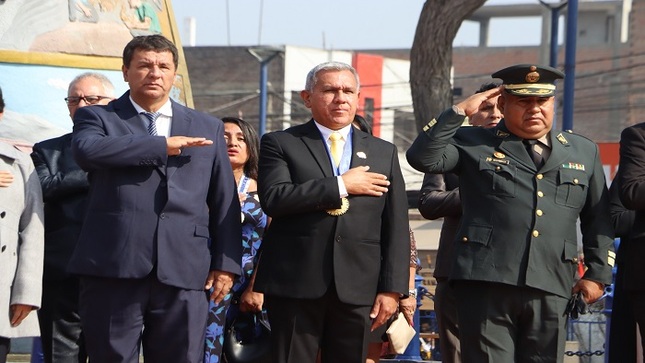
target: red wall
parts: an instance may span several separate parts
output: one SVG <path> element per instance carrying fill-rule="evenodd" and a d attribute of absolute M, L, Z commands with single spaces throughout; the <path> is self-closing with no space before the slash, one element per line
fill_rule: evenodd
<path fill-rule="evenodd" d="M 359 53 L 354 53 L 352 62 L 352 66 L 356 69 L 359 75 L 361 87 L 360 89 L 359 108 L 357 112 L 361 115 L 365 116 L 365 98 L 370 98 L 374 99 L 373 128 L 373 135 L 379 137 L 380 133 L 381 114 L 380 110 L 382 106 L 382 83 L 383 57 L 378 55 Z"/>
<path fill-rule="evenodd" d="M 619 143 L 598 143 L 599 148 L 600 152 L 601 161 L 605 170 L 605 175 L 608 181 L 612 181 L 614 177 L 618 168 L 619 160 Z"/>

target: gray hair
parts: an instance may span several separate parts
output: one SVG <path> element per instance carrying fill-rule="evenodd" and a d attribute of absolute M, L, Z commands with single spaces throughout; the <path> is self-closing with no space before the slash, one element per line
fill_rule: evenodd
<path fill-rule="evenodd" d="M 321 63 L 310 70 L 308 74 L 306 79 L 305 90 L 309 92 L 313 91 L 314 86 L 317 82 L 317 76 L 319 72 L 324 71 L 350 71 L 353 75 L 356 81 L 357 85 L 357 90 L 360 90 L 360 85 L 359 76 L 356 70 L 352 66 L 342 62 L 331 61 L 329 62 Z"/>
<path fill-rule="evenodd" d="M 87 78 L 91 78 L 96 80 L 100 82 L 103 88 L 104 93 L 102 96 L 114 97 L 114 87 L 111 81 L 104 75 L 100 73 L 94 72 L 85 72 L 75 77 L 70 83 L 68 89 L 68 94 L 75 85 L 82 80 Z"/>

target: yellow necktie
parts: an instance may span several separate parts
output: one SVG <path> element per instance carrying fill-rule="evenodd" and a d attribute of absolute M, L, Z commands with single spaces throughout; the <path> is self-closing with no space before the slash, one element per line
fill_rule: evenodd
<path fill-rule="evenodd" d="M 333 132 L 329 137 L 331 154 L 335 165 L 337 168 L 340 163 L 342 156 L 342 152 L 343 154 L 341 139 L 342 141 L 342 136 L 337 132 Z"/>

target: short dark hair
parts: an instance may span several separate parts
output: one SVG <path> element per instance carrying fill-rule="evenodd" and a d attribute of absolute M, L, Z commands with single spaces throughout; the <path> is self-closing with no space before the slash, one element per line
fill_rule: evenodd
<path fill-rule="evenodd" d="M 354 118 L 353 123 L 357 128 L 371 135 L 373 131 L 371 126 L 363 116 L 356 114 Z"/>
<path fill-rule="evenodd" d="M 161 52 L 168 51 L 172 53 L 175 70 L 178 65 L 178 51 L 175 45 L 169 40 L 163 36 L 155 34 L 156 35 L 138 36 L 133 38 L 125 47 L 123 53 L 123 65 L 129 68 L 134 52 L 138 50 Z"/>
<path fill-rule="evenodd" d="M 244 166 L 244 173 L 251 179 L 257 180 L 258 176 L 259 149 L 260 145 L 259 137 L 254 128 L 246 121 L 242 119 L 234 117 L 223 117 L 222 120 L 225 123 L 232 123 L 237 125 L 241 130 L 246 142 L 248 155 L 249 157 Z"/>
<path fill-rule="evenodd" d="M 1 88 L 0 89 L 0 113 L 3 113 L 4 111 L 5 105 L 5 101 L 4 101 Z"/>
<path fill-rule="evenodd" d="M 499 87 L 501 84 L 493 82 L 488 82 L 490 83 L 485 83 L 480 86 L 480 88 L 474 93 L 480 93 Z"/>

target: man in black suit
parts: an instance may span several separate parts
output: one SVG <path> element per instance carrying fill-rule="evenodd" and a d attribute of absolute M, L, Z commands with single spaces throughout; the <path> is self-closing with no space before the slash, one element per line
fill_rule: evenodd
<path fill-rule="evenodd" d="M 391 144 L 351 127 L 358 103 L 359 89 L 358 75 L 352 66 L 337 62 L 319 64 L 310 71 L 301 96 L 314 117 L 309 122 L 286 130 L 267 134 L 262 139 L 259 168 L 259 193 L 263 209 L 272 219 L 271 225 L 264 237 L 263 249 L 255 283 L 255 289 L 265 294 L 271 324 L 275 363 L 301 363 L 314 362 L 320 348 L 323 363 L 365 362 L 369 331 L 385 323 L 396 310 L 399 298 L 408 294 L 409 257 L 410 253 L 406 196 L 396 148 Z"/>
<path fill-rule="evenodd" d="M 59 137 L 43 141 L 35 144 L 31 156 L 38 174 L 43 191 L 45 219 L 45 244 L 42 306 L 38 313 L 44 358 L 45 362 L 74 363 L 85 362 L 87 358 L 78 310 L 78 278 L 67 273 L 67 266 L 76 245 L 85 214 L 89 184 L 86 173 L 74 161 L 71 150 L 72 132 Z M 114 99 L 114 87 L 108 78 L 99 73 L 87 72 L 76 76 L 69 85 L 66 101 L 72 120 L 77 109 L 91 105 L 104 105 Z"/>
<path fill-rule="evenodd" d="M 207 301 L 203 290 L 213 288 L 210 298 L 220 302 L 231 288 L 234 276 L 240 273 L 241 253 L 240 206 L 224 139 L 223 124 L 220 120 L 185 107 L 168 98 L 176 75 L 178 53 L 175 45 L 161 35 L 134 37 L 124 49 L 122 72 L 131 90 L 106 106 L 90 106 L 78 110 L 75 115 L 72 148 L 76 161 L 89 175 L 90 184 L 88 209 L 77 245 L 68 270 L 81 276 L 79 309 L 89 355 L 92 363 L 138 362 L 140 342 L 147 362 L 201 362 L 207 315 Z"/>
<path fill-rule="evenodd" d="M 641 337 L 641 344 L 645 347 L 645 311 L 643 307 L 645 303 L 645 265 L 643 261 L 645 254 L 645 207 L 645 185 L 643 181 L 645 177 L 645 123 L 640 123 L 622 130 L 620 144 L 620 159 L 618 172 L 614 180 L 618 185 L 620 201 L 632 213 L 626 213 L 622 216 L 616 214 L 616 209 L 613 208 L 615 225 L 618 233 L 630 231 L 628 235 L 621 235 L 628 238 L 621 239 L 620 249 L 626 249 L 624 253 L 620 252 L 624 257 L 621 268 L 624 268 L 623 279 L 623 286 L 627 293 L 628 300 L 631 305 L 634 317 L 639 328 Z M 621 228 L 621 218 L 624 227 L 632 228 Z"/>

